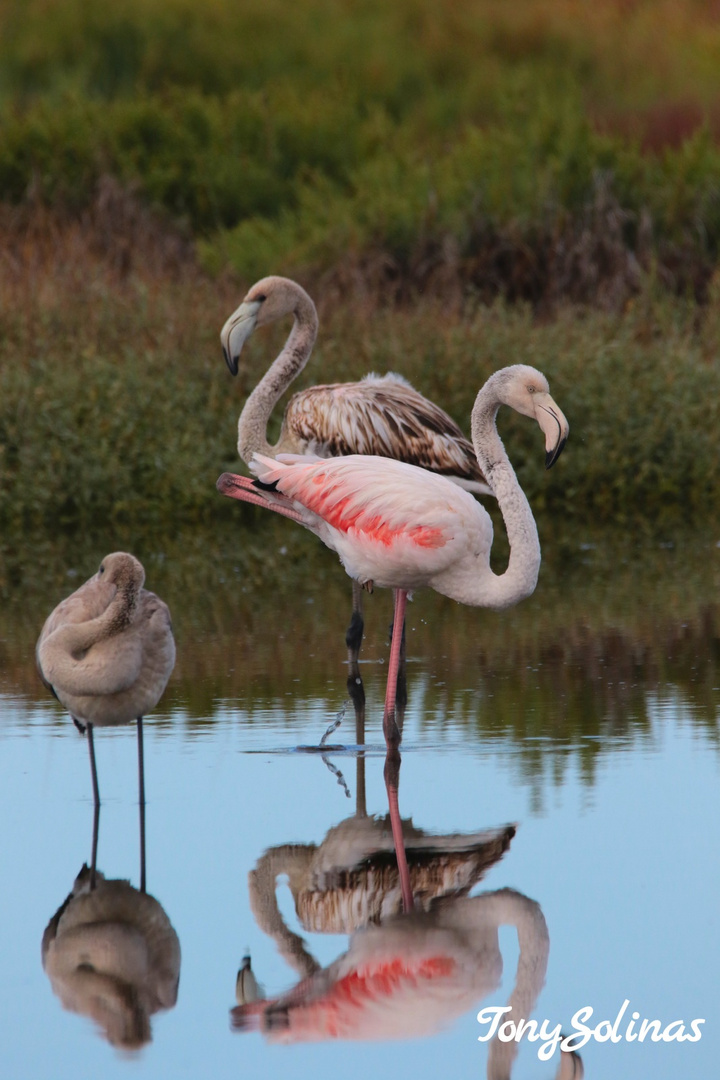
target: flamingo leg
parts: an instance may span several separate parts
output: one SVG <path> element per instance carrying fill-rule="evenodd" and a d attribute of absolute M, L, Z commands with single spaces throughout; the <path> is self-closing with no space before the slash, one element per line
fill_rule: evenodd
<path fill-rule="evenodd" d="M 93 724 L 87 723 L 86 727 L 89 751 L 91 769 L 91 773 L 94 801 L 96 807 L 100 807 L 100 800 L 98 783 L 96 762 L 93 737 Z"/>
<path fill-rule="evenodd" d="M 352 592 L 353 606 L 350 624 L 346 633 L 346 643 L 348 650 L 348 658 L 351 669 L 356 666 L 362 642 L 364 629 L 362 587 L 359 582 L 352 579 Z"/>
<path fill-rule="evenodd" d="M 347 680 L 347 687 L 349 695 L 353 703 L 355 714 L 355 739 L 357 747 L 364 747 L 365 739 L 365 695 L 363 682 L 357 666 L 351 666 L 351 672 Z M 367 816 L 365 772 L 365 759 L 364 750 L 359 750 L 356 759 L 356 816 L 361 817 Z"/>
<path fill-rule="evenodd" d="M 99 830 L 100 803 L 96 802 L 94 808 L 92 843 L 90 877 L 90 887 L 91 891 L 95 889 L 96 883 L 96 872 Z"/>
<path fill-rule="evenodd" d="M 394 616 L 383 725 L 387 748 L 387 753 L 384 773 L 388 798 L 392 832 L 401 886 L 404 911 L 413 911 L 414 904 L 398 802 L 399 774 L 401 760 L 398 748 L 401 734 L 396 718 L 396 704 L 404 708 L 405 689 L 404 680 L 398 700 L 398 684 L 404 641 L 404 623 L 407 600 L 407 591 L 398 588 L 394 592 Z"/>
<path fill-rule="evenodd" d="M 406 653 L 406 622 L 404 618 L 402 626 L 402 634 L 398 665 L 398 669 L 396 685 L 396 699 L 395 703 L 396 721 L 400 739 L 402 738 L 405 710 L 407 703 Z"/>
<path fill-rule="evenodd" d="M 399 746 L 400 740 L 400 731 L 396 719 L 397 686 L 403 642 L 403 630 L 407 600 L 407 590 L 394 589 L 394 616 L 383 723 L 383 729 L 388 749 Z"/>
<path fill-rule="evenodd" d="M 387 752 L 384 773 L 390 813 L 391 826 L 400 880 L 403 903 L 403 908 L 406 913 L 414 910 L 414 902 L 405 848 L 398 802 L 399 776 L 401 758 L 398 749 L 389 747 Z"/>
<path fill-rule="evenodd" d="M 146 853 L 145 830 L 145 800 L 144 767 L 143 726 L 141 715 L 137 719 L 138 741 L 138 761 L 139 795 L 140 843 L 140 889 L 141 893 L 146 893 Z"/>

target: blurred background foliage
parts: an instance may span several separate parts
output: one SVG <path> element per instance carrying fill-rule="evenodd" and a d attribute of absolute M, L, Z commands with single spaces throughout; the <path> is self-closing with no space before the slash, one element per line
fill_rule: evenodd
<path fill-rule="evenodd" d="M 551 511 L 595 522 L 714 518 L 719 501 L 720 351 L 720 4 L 687 0 L 447 0 L 363 0 L 117 0 L 0 0 L 0 523 L 6 533 L 30 528 L 74 530 L 134 523 L 146 530 L 246 513 L 216 496 L 213 479 L 225 468 L 237 468 L 234 425 L 244 397 L 281 345 L 288 326 L 276 327 L 251 342 L 239 381 L 232 383 L 220 357 L 217 332 L 252 280 L 271 272 L 298 276 L 319 303 L 322 330 L 308 369 L 297 386 L 396 369 L 466 425 L 474 395 L 491 370 L 521 360 L 542 367 L 571 423 L 571 443 L 554 471 L 545 476 L 536 433 L 516 418 L 501 419 L 513 462 L 539 516 Z"/>
<path fill-rule="evenodd" d="M 71 208 L 89 205 L 99 180 L 109 174 L 173 216 L 201 239 L 204 261 L 213 271 L 230 262 L 247 279 L 263 274 L 268 264 L 287 273 L 329 267 L 346 258 L 380 248 L 416 284 L 411 258 L 433 242 L 452 240 L 453 260 L 476 257 L 499 232 L 540 252 L 597 202 L 599 188 L 621 216 L 623 243 L 647 262 L 659 253 L 676 289 L 703 292 L 718 250 L 720 157 L 714 138 L 720 126 L 720 7 L 697 0 L 522 0 L 510 5 L 498 0 L 398 0 L 394 3 L 308 0 L 291 4 L 271 0 L 124 0 L 110 6 L 92 0 L 5 0 L 0 7 L 0 192 L 13 202 L 32 197 Z M 515 289 L 532 300 L 533 285 L 515 282 Z M 512 283 L 501 280 L 490 291 L 512 291 Z M 693 266 L 673 267 L 682 253 Z"/>

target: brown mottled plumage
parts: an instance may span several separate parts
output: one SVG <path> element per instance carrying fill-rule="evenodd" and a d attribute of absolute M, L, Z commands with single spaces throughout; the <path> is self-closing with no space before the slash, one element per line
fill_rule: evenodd
<path fill-rule="evenodd" d="M 475 493 L 490 493 L 470 442 L 458 426 L 443 410 L 416 391 L 406 380 L 393 373 L 380 377 L 372 374 L 355 383 L 319 385 L 294 395 L 286 408 L 284 425 L 307 450 L 321 457 L 334 457 L 360 454 L 395 458 L 446 476 Z"/>
<path fill-rule="evenodd" d="M 275 404 L 308 362 L 317 333 L 317 313 L 312 300 L 298 284 L 286 278 L 271 276 L 256 283 L 222 329 L 221 339 L 226 360 L 233 375 L 238 371 L 238 360 L 244 343 L 255 329 L 292 313 L 295 322 L 284 348 L 248 399 L 238 423 L 238 453 L 247 464 L 254 452 L 275 456 L 279 453 L 312 453 L 322 457 L 368 454 L 402 460 L 448 476 L 473 492 L 493 494 L 482 474 L 472 447 L 457 424 L 442 409 L 422 396 L 400 375 L 367 376 L 360 382 L 319 385 L 295 394 L 287 405 L 278 442 L 272 447 L 267 441 L 267 424 Z"/>
<path fill-rule="evenodd" d="M 347 934 L 396 914 L 402 909 L 401 886 L 389 818 L 353 816 L 333 827 L 320 845 L 284 845 L 267 850 L 249 876 L 250 904 L 259 927 L 274 938 L 283 955 L 302 974 L 310 974 L 314 967 L 308 963 L 303 940 L 287 928 L 279 910 L 276 896 L 277 878 L 286 875 L 300 923 L 311 932 Z M 441 897 L 464 896 L 506 852 L 516 831 L 514 824 L 470 834 L 433 835 L 415 827 L 411 820 L 404 820 L 402 829 L 416 909 L 426 910 Z"/>

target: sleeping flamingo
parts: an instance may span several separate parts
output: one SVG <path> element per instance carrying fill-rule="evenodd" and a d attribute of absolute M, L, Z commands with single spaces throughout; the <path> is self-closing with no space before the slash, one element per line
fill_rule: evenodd
<path fill-rule="evenodd" d="M 36 661 L 41 680 L 67 709 L 80 730 L 87 730 L 95 805 L 100 803 L 93 739 L 94 726 L 116 726 L 137 720 L 140 800 L 141 810 L 144 806 L 144 786 L 142 740 L 142 717 L 159 702 L 175 663 L 175 646 L 168 607 L 155 594 L 144 589 L 145 570 L 132 554 L 116 552 L 104 557 L 97 573 L 56 607 L 46 620 L 36 646 Z"/>
<path fill-rule="evenodd" d="M 492 494 L 471 445 L 455 422 L 439 407 L 419 394 L 406 380 L 397 374 L 369 375 L 359 382 L 315 386 L 295 394 L 287 405 L 278 442 L 271 446 L 267 439 L 267 424 L 278 400 L 307 364 L 317 335 L 318 322 L 315 304 L 302 287 L 290 279 L 272 275 L 255 283 L 239 307 L 228 319 L 221 332 L 222 349 L 230 372 L 236 376 L 243 345 L 256 328 L 291 314 L 295 321 L 284 348 L 249 397 L 238 421 L 238 454 L 248 465 L 254 453 L 275 458 L 279 453 L 314 454 L 324 458 L 357 454 L 382 456 L 404 461 L 446 476 L 465 489 L 479 494 Z M 362 591 L 353 581 L 353 614 L 346 638 L 351 657 L 356 661 L 363 635 Z"/>
<path fill-rule="evenodd" d="M 384 716 L 384 731 L 388 747 L 399 744 L 394 709 L 403 621 L 408 593 L 426 585 L 459 602 L 498 610 L 513 605 L 534 592 L 540 565 L 540 547 L 534 517 L 497 432 L 496 415 L 502 403 L 537 421 L 545 435 L 546 467 L 550 469 L 563 449 L 570 427 L 551 397 L 546 378 L 532 366 L 513 365 L 493 374 L 478 393 L 472 413 L 472 436 L 477 459 L 498 500 L 510 542 L 509 567 L 499 576 L 491 570 L 489 559 L 494 529 L 488 513 L 468 492 L 446 478 L 400 461 L 361 455 L 327 459 L 312 459 L 282 454 L 276 460 L 256 453 L 249 464 L 258 479 L 254 480 L 225 472 L 216 483 L 222 494 L 268 508 L 305 526 L 337 553 L 350 578 L 369 589 L 376 585 L 394 589 L 394 621 Z"/>

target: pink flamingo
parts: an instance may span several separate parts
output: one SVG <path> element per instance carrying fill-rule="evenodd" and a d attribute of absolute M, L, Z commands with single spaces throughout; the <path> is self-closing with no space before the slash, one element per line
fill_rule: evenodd
<path fill-rule="evenodd" d="M 501 610 L 518 602 L 534 592 L 540 567 L 540 546 L 534 517 L 496 430 L 496 414 L 503 403 L 536 420 L 545 435 L 546 469 L 554 465 L 565 444 L 570 426 L 549 393 L 548 381 L 537 369 L 524 365 L 513 365 L 494 373 L 479 391 L 472 411 L 471 428 L 475 454 L 501 509 L 510 544 L 509 563 L 504 573 L 496 575 L 489 565 L 493 533 L 490 515 L 471 495 L 450 480 L 407 463 L 384 458 L 358 455 L 323 460 L 282 454 L 275 460 L 256 453 L 249 464 L 257 480 L 226 473 L 217 480 L 217 487 L 224 495 L 266 507 L 305 526 L 336 552 L 350 577 L 368 589 L 376 585 L 394 590 L 394 620 L 383 724 L 387 748 L 397 750 L 400 735 L 395 720 L 395 698 L 407 594 L 425 585 L 461 603 Z M 396 790 L 388 786 L 391 817 L 399 860 L 402 838 Z M 412 906 L 406 865 L 402 890 Z"/>
<path fill-rule="evenodd" d="M 325 459 L 281 454 L 276 460 L 256 453 L 249 464 L 257 480 L 226 473 L 217 482 L 218 489 L 227 496 L 266 507 L 307 527 L 337 553 L 349 576 L 368 589 L 375 585 L 394 589 L 395 611 L 385 713 L 386 726 L 392 722 L 402 624 L 408 593 L 425 585 L 462 603 L 500 610 L 516 603 L 534 592 L 540 565 L 540 548 L 535 520 L 496 430 L 496 414 L 502 403 L 536 420 L 546 436 L 546 468 L 553 466 L 563 448 L 570 427 L 550 395 L 546 378 L 530 366 L 516 365 L 496 371 L 478 393 L 472 414 L 473 443 L 480 466 L 492 485 L 505 521 L 511 548 L 508 568 L 499 576 L 490 569 L 489 558 L 493 535 L 490 515 L 472 496 L 448 479 L 404 462 L 364 455 Z"/>

